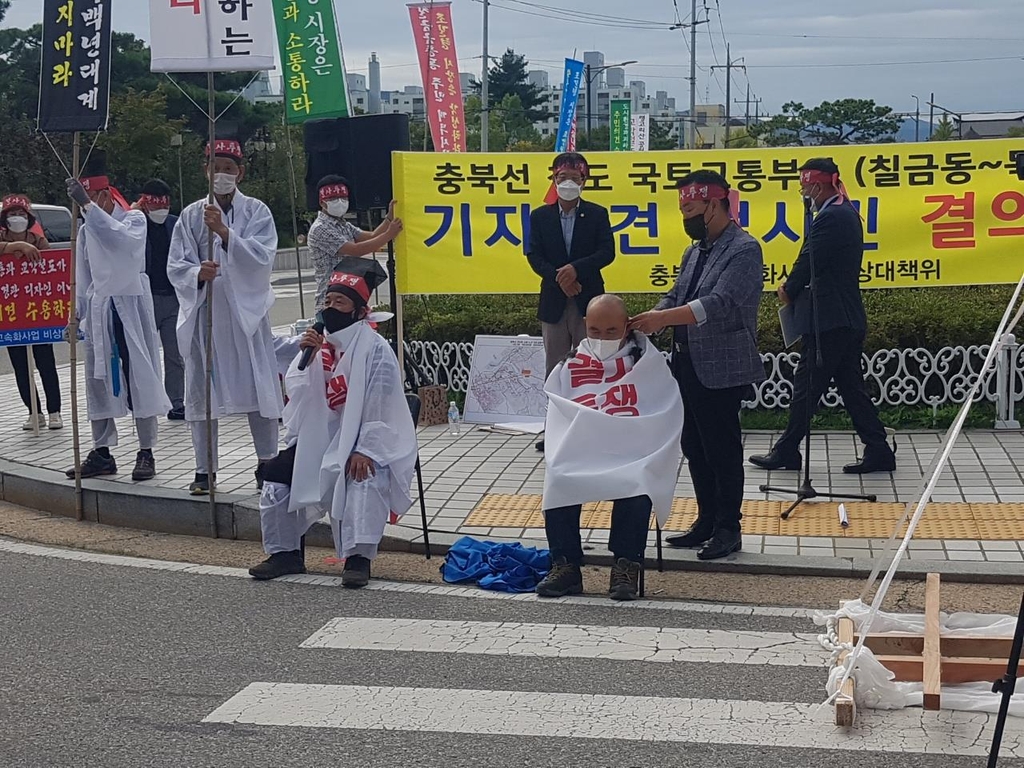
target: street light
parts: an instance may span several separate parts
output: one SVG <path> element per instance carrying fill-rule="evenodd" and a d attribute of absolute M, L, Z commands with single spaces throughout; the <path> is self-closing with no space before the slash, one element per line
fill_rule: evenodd
<path fill-rule="evenodd" d="M 914 98 L 916 103 L 915 120 L 915 142 L 919 142 L 920 116 L 920 100 L 918 96 L 911 94 L 912 98 Z"/>
<path fill-rule="evenodd" d="M 588 143 L 591 135 L 591 118 L 593 110 L 592 101 L 592 87 L 593 77 L 608 69 L 622 67 L 639 62 L 636 60 L 629 60 L 620 63 L 600 66 L 592 69 L 590 64 L 585 65 L 586 90 L 587 104 L 586 124 Z"/>

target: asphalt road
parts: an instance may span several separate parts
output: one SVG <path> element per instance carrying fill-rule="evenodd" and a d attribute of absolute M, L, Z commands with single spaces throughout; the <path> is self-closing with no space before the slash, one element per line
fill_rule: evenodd
<path fill-rule="evenodd" d="M 634 625 L 758 632 L 815 632 L 809 620 L 772 616 L 755 617 L 662 610 L 626 611 L 598 605 L 566 605 L 375 591 L 351 591 L 303 584 L 257 583 L 242 579 L 168 572 L 0 552 L 3 589 L 0 604 L 0 765 L 16 768 L 101 767 L 365 766 L 369 768 L 503 766 L 683 766 L 816 768 L 838 762 L 852 768 L 968 767 L 982 764 L 984 758 L 709 743 L 621 740 L 616 733 L 636 716 L 626 705 L 607 724 L 607 737 L 589 738 L 376 729 L 266 725 L 202 722 L 206 717 L 255 682 L 536 692 L 622 696 L 679 697 L 816 704 L 822 700 L 822 668 L 689 663 L 658 664 L 600 658 L 532 658 L 528 656 L 299 648 L 301 643 L 335 617 L 576 624 L 618 627 Z M 364 701 L 342 700 L 337 706 L 359 712 Z M 786 722 L 774 727 L 784 742 Z M 1008 760 L 999 764 L 1020 767 L 1024 761 Z"/>

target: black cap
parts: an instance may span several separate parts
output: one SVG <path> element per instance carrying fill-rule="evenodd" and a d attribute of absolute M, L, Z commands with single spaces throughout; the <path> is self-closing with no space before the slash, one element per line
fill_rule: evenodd
<path fill-rule="evenodd" d="M 352 299 L 358 307 L 368 305 L 370 295 L 380 285 L 388 279 L 388 274 L 380 265 L 375 258 L 365 258 L 348 256 L 342 259 L 334 268 L 328 285 L 327 292 L 340 292 Z"/>

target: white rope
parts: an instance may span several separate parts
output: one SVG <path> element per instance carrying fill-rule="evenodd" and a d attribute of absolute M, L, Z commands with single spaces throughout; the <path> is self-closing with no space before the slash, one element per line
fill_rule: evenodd
<path fill-rule="evenodd" d="M 872 601 L 869 612 L 860 629 L 859 641 L 845 660 L 843 677 L 824 704 L 831 704 L 839 694 L 843 684 L 848 680 L 863 649 L 873 622 L 879 612 L 892 581 L 942 472 L 947 463 L 954 444 L 959 436 L 977 394 L 993 372 L 995 360 L 1006 342 L 1004 335 L 1017 326 L 1024 314 L 1024 304 L 1014 315 L 1014 309 L 1024 289 L 1024 276 L 1023 274 L 1001 319 L 982 368 L 947 435 L 936 460 L 932 464 L 932 473 L 918 501 L 913 515 L 910 519 L 907 531 Z M 877 576 L 878 565 L 870 580 L 871 584 Z"/>
<path fill-rule="evenodd" d="M 187 92 L 171 77 L 169 73 L 165 73 L 165 77 L 178 89 L 180 93 L 186 97 L 201 114 L 210 120 L 211 118 L 207 111 L 194 100 L 191 95 Z"/>

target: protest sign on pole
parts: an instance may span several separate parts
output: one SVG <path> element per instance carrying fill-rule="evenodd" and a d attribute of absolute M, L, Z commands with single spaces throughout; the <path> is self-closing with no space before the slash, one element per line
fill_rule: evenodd
<path fill-rule="evenodd" d="M 649 135 L 650 115 L 647 113 L 641 114 L 633 115 L 631 119 L 631 147 L 632 151 L 649 151 Z"/>
<path fill-rule="evenodd" d="M 301 123 L 309 119 L 349 117 L 350 111 L 340 34 L 333 4 L 316 0 L 272 0 L 282 63 L 285 111 L 287 123 Z"/>
<path fill-rule="evenodd" d="M 611 101 L 610 132 L 610 143 L 609 150 L 614 151 L 629 151 L 631 138 L 631 100 L 617 99 Z"/>
<path fill-rule="evenodd" d="M 41 48 L 41 73 L 39 94 L 38 127 L 43 133 L 105 130 L 107 125 L 110 83 L 111 49 L 110 0 L 44 0 Z"/>
<path fill-rule="evenodd" d="M 566 58 L 561 101 L 558 130 L 555 147 L 555 152 L 560 153 L 572 150 L 569 145 L 574 133 L 576 113 L 584 70 L 584 62 Z"/>
<path fill-rule="evenodd" d="M 274 33 L 271 0 L 149 0 L 150 18 L 151 72 L 220 72 L 265 71 L 275 69 L 274 52 Z"/>
<path fill-rule="evenodd" d="M 450 2 L 408 4 L 422 77 L 427 117 L 435 150 L 441 152 L 466 152 L 466 128 L 456 49 L 452 25 Z"/>

